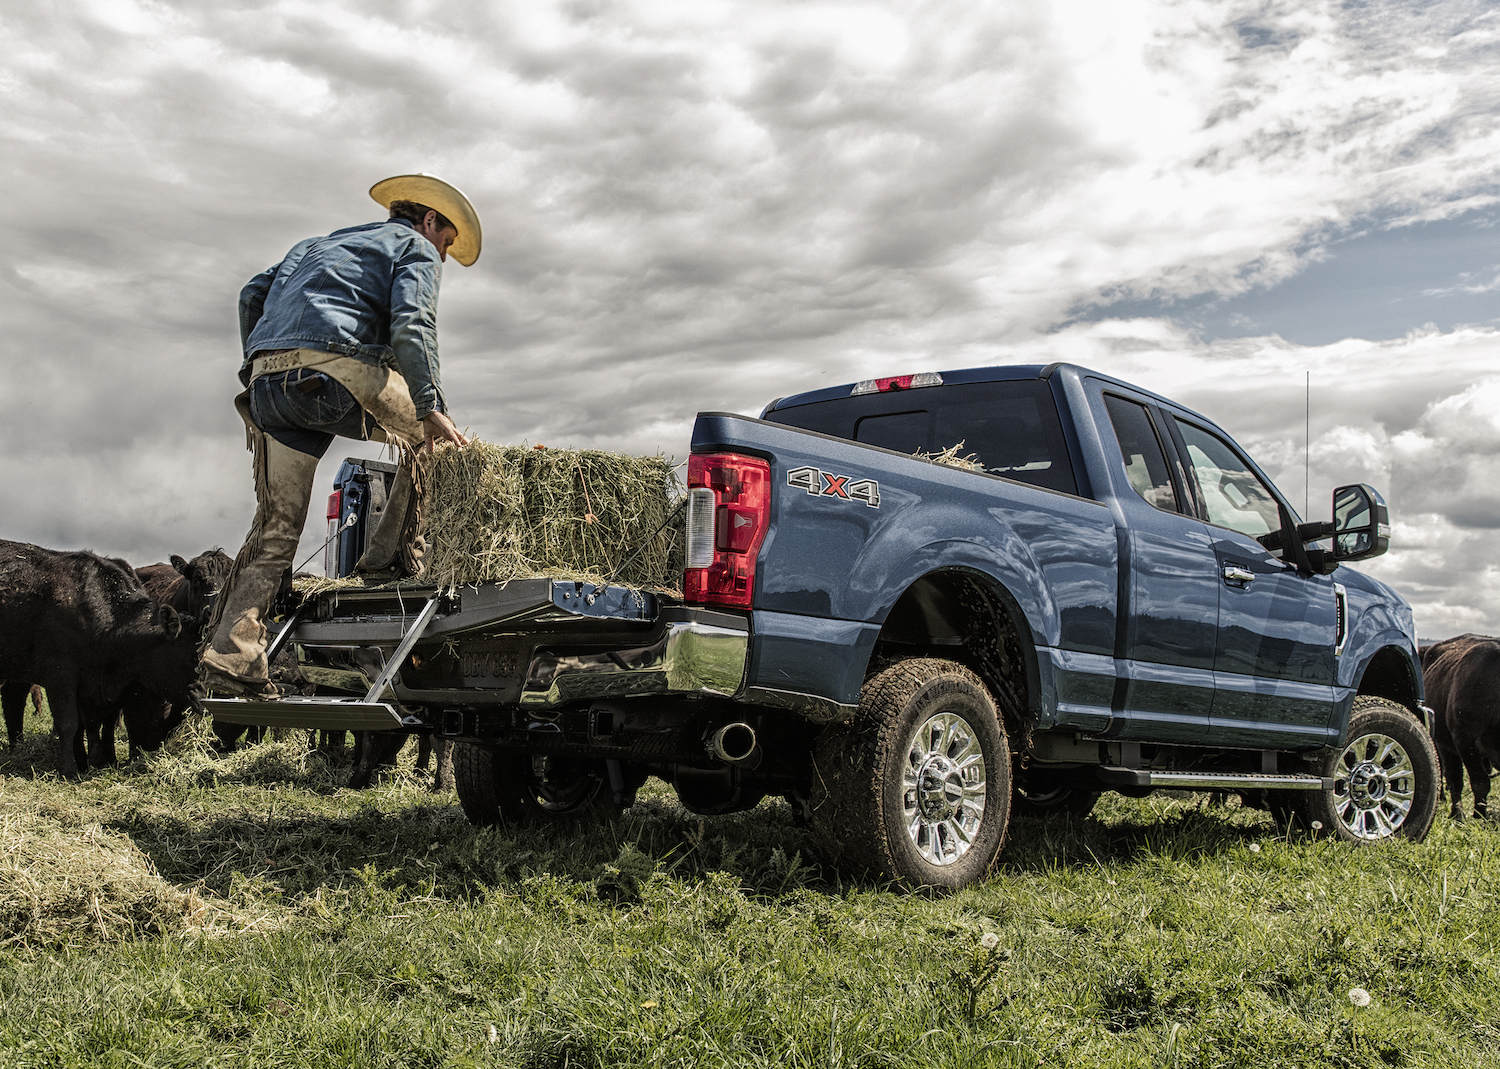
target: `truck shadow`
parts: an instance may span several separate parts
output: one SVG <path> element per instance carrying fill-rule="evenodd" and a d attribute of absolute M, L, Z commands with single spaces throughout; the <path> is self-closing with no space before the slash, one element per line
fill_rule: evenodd
<path fill-rule="evenodd" d="M 703 819 L 659 799 L 646 799 L 620 818 L 547 826 L 471 826 L 453 801 L 414 805 L 391 812 L 370 805 L 351 815 L 325 815 L 283 806 L 273 813 L 245 808 L 204 816 L 179 817 L 156 809 L 138 809 L 109 826 L 129 836 L 163 878 L 180 885 L 197 885 L 216 895 L 232 897 L 248 880 L 262 893 L 290 900 L 374 880 L 384 887 L 439 898 L 466 898 L 545 876 L 603 887 L 660 872 L 674 878 L 692 879 L 713 872 L 730 872 L 751 895 L 775 896 L 798 888 L 833 889 L 838 881 L 819 864 L 812 837 L 793 823 L 790 808 L 783 803 L 736 816 Z"/>
<path fill-rule="evenodd" d="M 997 870 L 1013 873 L 1042 873 L 1064 868 L 1095 868 L 1104 863 L 1127 865 L 1162 858 L 1181 860 L 1209 858 L 1243 848 L 1249 843 L 1279 834 L 1268 815 L 1239 808 L 1208 808 L 1205 796 L 1163 807 L 1167 812 L 1140 813 L 1123 805 L 1112 806 L 1105 818 L 1060 816 L 1045 818 L 1013 818 L 1006 846 L 998 860 Z"/>
<path fill-rule="evenodd" d="M 883 880 L 841 872 L 825 862 L 815 836 L 794 821 L 791 808 L 778 800 L 743 814 L 705 819 L 686 812 L 669 797 L 649 797 L 616 819 L 547 826 L 474 827 L 451 800 L 387 810 L 370 805 L 349 816 L 299 810 L 291 797 L 273 811 L 244 808 L 182 817 L 159 809 L 137 809 L 110 826 L 131 838 L 166 880 L 231 898 L 251 884 L 257 893 L 289 901 L 375 881 L 385 888 L 443 899 L 467 898 L 549 877 L 586 886 L 607 899 L 656 874 L 688 882 L 727 872 L 748 895 L 773 899 L 798 890 L 830 895 L 885 888 Z M 1269 824 L 1252 825 L 1223 811 L 1183 806 L 1177 813 L 1152 819 L 1017 820 L 992 879 L 1071 868 L 1152 863 L 1159 858 L 1202 859 L 1238 849 L 1273 832 Z"/>

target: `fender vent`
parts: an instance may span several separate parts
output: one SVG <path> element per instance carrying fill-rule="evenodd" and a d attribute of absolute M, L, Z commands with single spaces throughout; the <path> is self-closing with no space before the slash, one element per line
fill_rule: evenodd
<path fill-rule="evenodd" d="M 1341 584 L 1335 583 L 1334 588 L 1336 607 L 1336 637 L 1335 656 L 1341 656 L 1343 652 L 1348 635 L 1348 601 L 1346 588 Z"/>

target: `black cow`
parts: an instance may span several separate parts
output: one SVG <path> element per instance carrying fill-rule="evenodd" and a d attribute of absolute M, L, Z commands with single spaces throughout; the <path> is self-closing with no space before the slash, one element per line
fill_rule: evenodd
<path fill-rule="evenodd" d="M 11 752 L 15 751 L 24 733 L 24 699 L 29 690 L 34 711 L 40 713 L 42 688 L 39 684 L 8 680 L 0 684 L 0 706 L 3 706 L 8 745 Z M 96 716 L 84 724 L 90 751 L 97 749 L 100 730 L 100 717 Z M 108 558 L 109 562 L 129 569 L 129 565 L 120 558 Z M 111 741 L 113 732 L 111 727 Z"/>
<path fill-rule="evenodd" d="M 136 685 L 122 693 L 120 710 L 101 710 L 84 725 L 90 767 L 116 765 L 115 731 L 122 719 L 129 738 L 129 757 L 133 760 L 143 752 L 157 750 L 184 718 L 184 710 L 156 699 Z M 228 575 L 234 561 L 218 547 L 213 547 L 189 561 L 174 553 L 169 561 L 133 569 L 146 591 L 158 604 L 173 607 L 184 619 L 184 624 L 196 626 L 206 619 L 211 599 Z"/>
<path fill-rule="evenodd" d="M 1474 797 L 1474 816 L 1486 817 L 1491 769 L 1500 763 L 1500 639 L 1473 634 L 1447 639 L 1421 651 L 1427 701 L 1435 712 L 1432 732 L 1450 795 L 1450 816 L 1462 820 L 1461 797 L 1466 769 Z"/>
<path fill-rule="evenodd" d="M 100 557 L 87 551 L 54 551 L 28 544 L 0 541 L 0 678 L 31 681 L 45 687 L 59 738 L 59 772 L 72 779 L 88 766 L 82 727 L 92 718 L 110 716 L 132 695 L 181 707 L 196 705 L 197 637 L 194 627 L 169 606 L 157 605 L 125 562 Z"/>

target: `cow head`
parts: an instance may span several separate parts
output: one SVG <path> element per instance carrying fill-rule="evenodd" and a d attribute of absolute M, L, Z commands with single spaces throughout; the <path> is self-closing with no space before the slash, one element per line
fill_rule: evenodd
<path fill-rule="evenodd" d="M 146 751 L 153 751 L 159 748 L 170 734 L 185 718 L 183 710 L 173 706 L 150 694 L 138 685 L 133 685 L 122 694 L 121 703 L 132 745 Z"/>
<path fill-rule="evenodd" d="M 168 605 L 156 605 L 155 609 L 154 626 L 142 660 L 139 681 L 143 690 L 157 698 L 179 708 L 201 709 L 198 679 L 198 636 L 193 617 L 184 616 Z"/>
<path fill-rule="evenodd" d="M 233 565 L 233 559 L 216 546 L 188 561 L 176 554 L 169 557 L 173 568 L 183 576 L 190 585 L 191 605 L 195 611 L 208 604 L 210 600 L 222 587 Z"/>

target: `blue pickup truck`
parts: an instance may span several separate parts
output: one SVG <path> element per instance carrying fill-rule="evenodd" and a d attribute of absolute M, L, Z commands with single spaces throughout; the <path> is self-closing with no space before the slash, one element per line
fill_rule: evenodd
<path fill-rule="evenodd" d="M 1001 851 L 1012 815 L 1083 815 L 1106 789 L 1137 796 L 1159 788 L 1233 792 L 1287 820 L 1357 843 L 1426 835 L 1435 813 L 1439 766 L 1428 734 L 1412 610 L 1390 587 L 1341 565 L 1385 552 L 1391 528 L 1383 500 L 1363 484 L 1335 489 L 1330 522 L 1304 522 L 1241 448 L 1212 421 L 1148 391 L 1074 365 L 977 368 L 873 380 L 777 399 L 757 418 L 710 412 L 697 417 L 688 466 L 683 597 L 548 578 L 466 588 L 343 589 L 308 598 L 289 612 L 277 644 L 292 642 L 317 697 L 208 703 L 221 720 L 314 727 L 422 730 L 455 739 L 459 799 L 471 821 L 551 820 L 628 805 L 649 775 L 669 781 L 686 808 L 707 815 L 750 809 L 768 795 L 785 797 L 840 864 L 912 885 L 961 886 L 984 875 Z M 924 459 L 962 442 L 969 469 Z"/>

